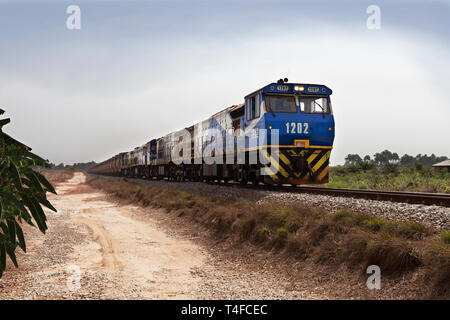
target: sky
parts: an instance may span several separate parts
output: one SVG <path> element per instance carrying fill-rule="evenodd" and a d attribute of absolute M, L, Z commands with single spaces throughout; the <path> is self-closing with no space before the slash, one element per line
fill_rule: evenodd
<path fill-rule="evenodd" d="M 178 1 L 174 0 L 156 1 L 44 1 L 0 0 L 0 106 L 13 121 L 3 130 L 30 146 L 38 154 L 54 163 L 101 161 L 120 152 L 127 151 L 152 139 L 193 124 L 231 105 L 242 103 L 245 95 L 280 78 L 288 77 L 291 82 L 325 84 L 333 90 L 332 101 L 336 125 L 336 135 L 331 158 L 331 165 L 342 164 L 347 153 L 372 154 L 387 149 L 402 154 L 432 154 L 450 156 L 450 108 L 448 94 L 450 90 L 450 1 L 262 1 Z M 81 29 L 69 30 L 66 25 L 68 5 L 79 5 L 81 12 Z M 366 22 L 370 15 L 366 11 L 371 4 L 380 7 L 380 29 L 369 29 Z"/>

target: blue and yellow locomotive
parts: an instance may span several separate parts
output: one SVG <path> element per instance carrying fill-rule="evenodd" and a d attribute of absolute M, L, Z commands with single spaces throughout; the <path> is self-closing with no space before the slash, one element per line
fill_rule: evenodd
<path fill-rule="evenodd" d="M 330 96 L 333 90 L 323 85 L 287 83 L 281 80 L 276 83 L 272 83 L 250 94 L 245 97 L 245 112 L 244 126 L 271 130 L 278 129 L 279 135 L 279 157 L 271 157 L 279 160 L 275 166 L 279 168 L 277 173 L 263 178 L 263 182 L 268 183 L 287 184 L 322 184 L 328 182 L 329 160 L 334 138 L 334 118 L 332 112 Z"/>
<path fill-rule="evenodd" d="M 186 161 L 179 163 L 172 159 L 174 149 L 181 140 L 180 135 L 174 132 L 149 142 L 126 153 L 122 153 L 103 162 L 89 171 L 93 173 L 148 178 L 168 178 L 169 180 L 224 181 L 234 180 L 244 184 L 251 182 L 256 185 L 260 183 L 273 184 L 322 184 L 328 182 L 329 160 L 334 138 L 334 120 L 332 112 L 330 96 L 333 92 L 328 87 L 321 85 L 298 83 L 290 83 L 285 79 L 266 86 L 247 95 L 243 104 L 231 106 L 215 114 L 202 122 L 183 129 L 191 137 L 188 144 L 181 152 Z M 211 144 L 222 136 L 224 146 L 226 136 L 230 130 L 236 135 L 252 132 L 266 131 L 266 141 L 251 144 L 248 138 L 242 146 L 229 149 L 214 150 L 216 161 L 219 154 L 223 161 L 206 162 L 202 160 L 198 161 L 198 156 L 207 149 L 211 150 Z M 260 162 L 253 163 L 249 160 L 251 151 L 257 151 Z M 261 174 L 261 167 L 267 168 L 266 174 Z M 216 133 L 214 138 L 210 133 L 213 128 Z M 275 144 L 275 131 L 278 137 Z M 238 160 L 241 156 L 244 162 Z"/>

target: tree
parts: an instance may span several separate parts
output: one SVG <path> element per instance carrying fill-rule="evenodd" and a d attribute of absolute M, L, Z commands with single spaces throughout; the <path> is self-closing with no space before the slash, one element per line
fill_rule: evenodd
<path fill-rule="evenodd" d="M 397 163 L 399 160 L 400 159 L 397 153 L 393 153 L 388 150 L 385 150 L 380 153 L 376 153 L 374 156 L 374 160 L 376 164 L 381 165 L 385 165 L 393 163 Z"/>
<path fill-rule="evenodd" d="M 425 167 L 430 167 L 434 164 L 449 159 L 445 156 L 440 156 L 438 157 L 433 154 L 431 156 L 419 154 L 415 157 L 415 162 L 422 164 Z"/>
<path fill-rule="evenodd" d="M 361 157 L 357 154 L 348 154 L 345 159 L 345 164 L 347 165 L 354 164 L 358 164 L 362 161 Z"/>
<path fill-rule="evenodd" d="M 416 161 L 414 157 L 407 154 L 404 154 L 400 159 L 400 163 L 399 161 L 400 166 L 405 167 L 413 167 L 415 165 Z"/>
<path fill-rule="evenodd" d="M 47 229 L 45 213 L 42 208 L 42 205 L 56 212 L 56 210 L 46 198 L 47 191 L 56 194 L 53 187 L 42 174 L 32 169 L 33 166 L 48 167 L 48 163 L 40 157 L 32 153 L 30 148 L 3 132 L 3 127 L 10 122 L 10 118 L 0 119 L 0 278 L 6 267 L 6 256 L 8 256 L 16 267 L 18 267 L 15 250 L 18 246 L 26 253 L 26 245 L 22 229 L 23 221 L 32 226 L 36 224 L 40 231 L 44 233 Z M 0 109 L 0 115 L 4 114 L 4 111 Z"/>

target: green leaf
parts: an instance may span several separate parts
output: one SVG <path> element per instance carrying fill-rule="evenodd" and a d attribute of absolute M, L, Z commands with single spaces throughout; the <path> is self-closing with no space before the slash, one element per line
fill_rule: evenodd
<path fill-rule="evenodd" d="M 14 251 L 14 250 L 11 245 L 5 244 L 5 248 L 8 255 L 15 266 L 17 269 L 18 267 L 18 265 Z"/>
<path fill-rule="evenodd" d="M 45 193 L 38 179 L 34 174 L 33 172 L 26 172 L 25 175 L 32 183 L 33 186 L 41 193 Z"/>
<path fill-rule="evenodd" d="M 38 226 L 39 230 L 44 233 L 45 233 L 46 228 L 45 224 L 42 220 L 39 213 L 36 208 L 34 202 L 29 198 L 27 197 L 23 199 L 26 204 Z"/>
<path fill-rule="evenodd" d="M 19 175 L 19 173 L 16 166 L 13 162 L 10 162 L 9 169 L 9 171 L 15 186 L 16 186 L 17 190 L 21 191 L 22 189 L 22 181 Z"/>
<path fill-rule="evenodd" d="M 26 222 L 30 223 L 31 221 L 31 217 L 24 205 L 24 204 L 11 194 L 0 190 L 0 201 L 3 199 L 8 202 L 8 204 L 17 208 L 22 212 L 21 216 Z"/>
<path fill-rule="evenodd" d="M 10 119 L 8 118 L 4 119 L 1 119 L 0 122 L 0 127 L 2 127 L 7 124 L 10 123 Z"/>
<path fill-rule="evenodd" d="M 36 208 L 41 218 L 41 219 L 44 223 L 44 225 L 46 220 L 47 222 L 47 218 L 40 204 L 38 199 L 34 197 L 33 196 L 33 200 Z M 46 225 L 45 228 L 47 229 Z"/>
<path fill-rule="evenodd" d="M 7 225 L 3 222 L 0 223 L 0 228 L 3 232 L 3 233 L 6 237 L 9 233 Z"/>
<path fill-rule="evenodd" d="M 16 222 L 15 221 L 16 226 L 16 230 L 18 242 L 19 247 L 25 252 L 26 252 L 26 245 L 22 229 L 20 225 Z"/>
<path fill-rule="evenodd" d="M 2 275 L 4 270 L 5 270 L 6 266 L 6 257 L 5 244 L 0 242 L 0 276 Z"/>
<path fill-rule="evenodd" d="M 55 212 L 57 212 L 57 209 L 53 207 L 53 205 L 44 197 L 38 197 L 38 201 L 45 206 L 51 210 Z"/>
<path fill-rule="evenodd" d="M 11 147 L 15 147 L 24 148 L 24 149 L 28 148 L 27 146 L 13 138 L 7 134 L 5 133 L 3 133 L 2 136 L 6 145 L 10 146 Z"/>
<path fill-rule="evenodd" d="M 38 172 L 35 172 L 35 174 L 39 180 L 42 185 L 50 192 L 54 194 L 57 194 L 55 190 L 49 181 L 43 175 Z"/>
<path fill-rule="evenodd" d="M 9 236 L 11 244 L 15 247 L 16 243 L 16 235 L 15 220 L 7 220 L 7 225 L 9 233 Z"/>

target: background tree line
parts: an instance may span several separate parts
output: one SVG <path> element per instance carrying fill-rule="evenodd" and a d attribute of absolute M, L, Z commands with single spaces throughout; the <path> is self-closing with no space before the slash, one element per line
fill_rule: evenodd
<path fill-rule="evenodd" d="M 89 161 L 91 162 L 82 163 L 84 162 L 76 163 L 72 164 L 74 165 L 69 165 L 62 163 L 56 165 L 52 163 L 50 165 L 51 168 L 59 170 L 60 169 L 66 169 L 66 168 L 78 170 L 82 171 L 86 171 L 95 166 L 97 163 L 93 161 Z"/>
<path fill-rule="evenodd" d="M 345 166 L 358 166 L 363 170 L 370 169 L 376 166 L 396 166 L 406 168 L 418 167 L 419 168 L 423 167 L 430 168 L 433 164 L 449 159 L 445 156 L 436 156 L 434 153 L 429 156 L 420 154 L 413 156 L 406 154 L 400 157 L 397 153 L 388 150 L 384 150 L 384 151 L 374 154 L 372 159 L 368 154 L 362 158 L 359 154 L 348 154 L 345 159 Z"/>

